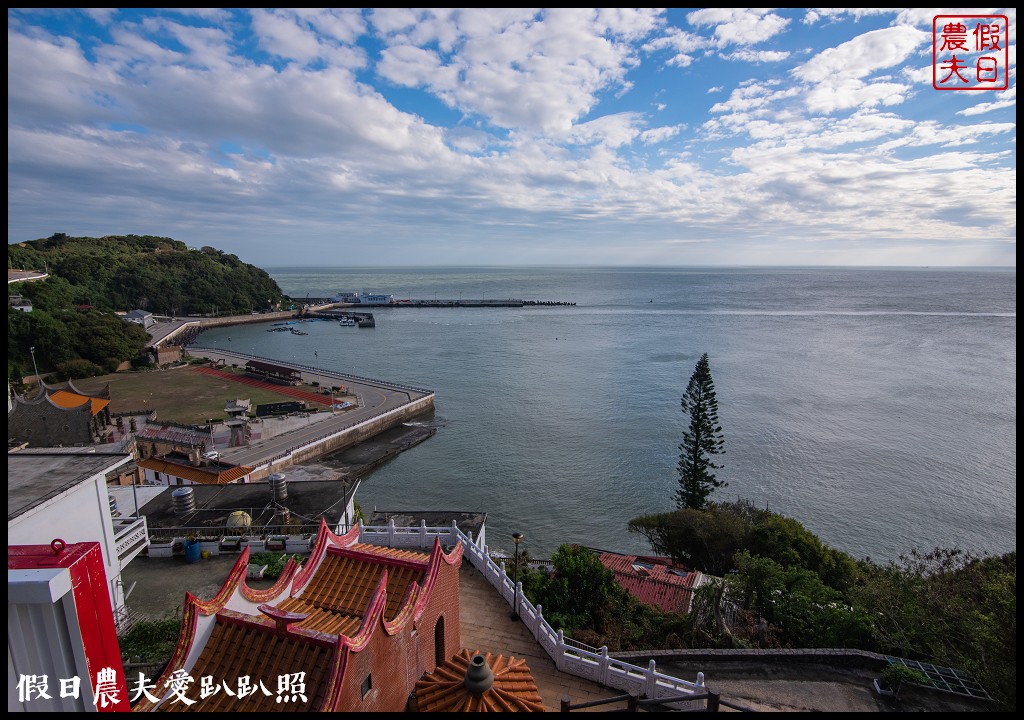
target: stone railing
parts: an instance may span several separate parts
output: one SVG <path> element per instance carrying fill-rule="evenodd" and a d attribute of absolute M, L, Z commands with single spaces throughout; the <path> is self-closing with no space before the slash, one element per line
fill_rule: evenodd
<path fill-rule="evenodd" d="M 653 659 L 645 667 L 640 667 L 609 656 L 608 647 L 594 648 L 565 637 L 562 630 L 554 630 L 543 616 L 541 605 L 534 606 L 523 594 L 521 583 L 517 586 L 507 574 L 504 563 L 496 564 L 490 557 L 486 546 L 479 546 L 453 522 L 451 526 L 428 527 L 423 523 L 417 527 L 397 528 L 391 520 L 387 526 L 365 526 L 361 528 L 360 541 L 392 547 L 413 547 L 428 550 L 437 537 L 444 546 L 463 542 L 464 556 L 491 584 L 510 607 L 518 603 L 514 610 L 523 623 L 552 659 L 559 671 L 651 699 L 677 697 L 689 694 L 702 695 L 706 692 L 703 673 L 698 673 L 695 681 L 686 681 L 658 672 Z M 674 709 L 702 711 L 705 707 L 705 699 L 668 703 Z"/>

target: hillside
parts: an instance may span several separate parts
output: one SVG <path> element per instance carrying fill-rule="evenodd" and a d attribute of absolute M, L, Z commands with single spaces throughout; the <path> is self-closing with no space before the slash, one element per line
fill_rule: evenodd
<path fill-rule="evenodd" d="M 61 232 L 50 237 L 9 246 L 9 268 L 47 269 L 50 274 L 67 282 L 68 305 L 91 305 L 100 310 L 131 310 L 139 308 L 158 314 L 228 314 L 265 309 L 283 299 L 283 294 L 274 280 L 263 270 L 243 262 L 237 256 L 209 247 L 190 249 L 183 243 L 170 238 L 146 236 L 69 237 Z M 21 285 L 21 292 L 29 297 L 43 285 Z"/>
<path fill-rule="evenodd" d="M 285 299 L 279 287 L 265 271 L 212 247 L 192 248 L 171 238 L 144 236 L 71 237 L 59 232 L 50 237 L 7 246 L 9 268 L 46 270 L 52 276 L 45 281 L 9 284 L 9 294 L 19 293 L 33 302 L 31 314 L 8 309 L 8 338 L 9 374 L 14 377 L 32 372 L 29 348 L 34 346 L 40 371 L 64 369 L 69 361 L 88 361 L 94 368 L 78 363 L 74 375 L 113 370 L 119 362 L 134 358 L 149 339 L 147 334 L 112 313 L 142 309 L 160 315 L 226 315 L 267 309 Z"/>

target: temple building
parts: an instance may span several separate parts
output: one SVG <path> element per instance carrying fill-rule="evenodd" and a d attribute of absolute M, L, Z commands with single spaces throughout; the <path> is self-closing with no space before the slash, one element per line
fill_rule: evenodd
<path fill-rule="evenodd" d="M 274 587 L 259 591 L 250 589 L 245 582 L 249 551 L 244 550 L 218 595 L 206 602 L 186 593 L 180 639 L 162 677 L 156 681 L 157 702 L 145 698 L 134 710 L 264 712 L 286 709 L 297 711 L 404 711 L 418 680 L 460 652 L 459 599 L 459 571 L 463 551 L 461 543 L 446 553 L 437 539 L 430 554 L 358 543 L 359 526 L 344 535 L 334 534 L 322 521 L 314 550 L 302 569 L 291 559 Z M 174 678 L 186 674 L 196 681 L 187 687 L 174 686 Z M 203 694 L 205 688 L 219 687 L 218 692 Z M 280 692 L 283 683 L 287 686 L 283 702 Z"/>
<path fill-rule="evenodd" d="M 11 396 L 8 420 L 8 436 L 10 440 L 39 447 L 70 446 L 113 442 L 117 433 L 116 422 L 112 417 L 109 409 L 110 399 L 109 385 L 94 393 L 81 390 L 70 381 L 60 384 L 41 383 L 42 391 L 31 399 L 15 394 Z"/>

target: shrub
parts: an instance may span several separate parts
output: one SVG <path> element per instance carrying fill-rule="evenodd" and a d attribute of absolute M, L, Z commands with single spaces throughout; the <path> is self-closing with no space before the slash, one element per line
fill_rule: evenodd
<path fill-rule="evenodd" d="M 908 682 L 931 687 L 932 683 L 924 673 L 914 668 L 901 664 L 894 663 L 888 665 L 881 674 L 881 678 L 886 685 L 894 691 L 898 691 L 903 682 Z"/>
<path fill-rule="evenodd" d="M 159 663 L 168 659 L 173 651 L 178 640 L 181 624 L 179 618 L 166 618 L 161 620 L 151 621 L 144 620 L 136 623 L 129 632 L 119 638 L 119 647 L 124 660 L 130 662 L 146 662 Z"/>
<path fill-rule="evenodd" d="M 69 379 L 75 379 L 86 378 L 101 375 L 105 371 L 98 365 L 88 360 L 82 359 L 74 359 L 57 364 L 57 370 L 63 376 Z"/>

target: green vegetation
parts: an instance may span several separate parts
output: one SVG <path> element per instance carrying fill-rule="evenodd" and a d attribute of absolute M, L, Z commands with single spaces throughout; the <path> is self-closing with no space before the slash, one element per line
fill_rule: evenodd
<path fill-rule="evenodd" d="M 111 373 L 120 362 L 134 358 L 148 341 L 148 334 L 111 313 L 139 309 L 163 315 L 206 314 L 232 314 L 265 309 L 285 299 L 278 286 L 264 271 L 209 246 L 191 251 L 184 243 L 167 238 L 147 236 L 70 237 L 60 232 L 48 238 L 8 246 L 9 268 L 47 269 L 51 276 L 47 280 L 12 284 L 8 291 L 28 297 L 34 305 L 31 313 L 9 310 L 9 373 L 13 378 L 28 374 L 32 367 L 29 347 L 34 346 L 40 371 L 51 371 L 70 360 L 85 359 Z"/>
<path fill-rule="evenodd" d="M 161 663 L 167 660 L 172 653 L 179 637 L 181 622 L 180 618 L 173 617 L 154 621 L 142 620 L 136 623 L 129 632 L 119 638 L 119 645 L 123 661 L 135 663 Z"/>
<path fill-rule="evenodd" d="M 278 579 L 282 573 L 289 557 L 288 553 L 262 552 L 251 554 L 248 564 L 260 566 L 266 565 L 267 567 L 263 575 L 263 579 Z M 290 557 L 294 559 L 298 563 L 303 563 L 304 557 L 293 553 Z"/>
<path fill-rule="evenodd" d="M 688 631 L 689 619 L 642 604 L 618 586 L 611 571 L 604 567 L 595 553 L 579 545 L 562 545 L 551 558 L 553 567 L 551 572 L 520 567 L 519 576 L 523 582 L 523 592 L 532 603 L 542 605 L 544 615 L 552 626 L 563 630 L 575 640 L 596 646 L 607 645 L 610 650 L 627 650 L 657 647 L 681 647 L 680 636 Z M 527 556 L 521 553 L 521 564 Z"/>
<path fill-rule="evenodd" d="M 31 313 L 8 309 L 8 356 L 10 377 L 17 378 L 34 373 L 30 348 L 35 348 L 35 359 L 41 373 L 63 368 L 77 373 L 88 367 L 112 373 L 122 361 L 136 356 L 149 341 L 149 336 L 140 326 L 125 322 L 119 317 L 93 310 L 77 311 L 70 306 L 60 306 L 51 295 L 52 290 L 59 292 L 66 284 L 58 278 L 45 281 L 12 285 L 10 291 L 29 295 L 28 288 L 32 285 L 33 294 L 45 300 L 35 304 Z M 73 361 L 85 361 L 88 366 Z"/>
<path fill-rule="evenodd" d="M 881 680 L 890 688 L 897 692 L 904 682 L 909 682 L 927 686 L 933 685 L 926 675 L 920 671 L 902 664 L 894 664 L 887 665 L 881 674 Z"/>
<path fill-rule="evenodd" d="M 688 640 L 694 647 L 840 647 L 863 649 L 956 668 L 973 676 L 1005 708 L 1016 706 L 1016 553 L 980 558 L 959 550 L 937 549 L 928 553 L 912 552 L 898 561 L 880 565 L 866 559 L 859 561 L 825 544 L 795 520 L 743 503 L 710 503 L 704 512 L 690 509 L 633 518 L 628 528 L 647 537 L 655 551 L 672 557 L 687 566 L 723 578 L 719 585 L 703 588 L 696 596 L 692 633 Z"/>
<path fill-rule="evenodd" d="M 679 487 L 676 496 L 677 505 L 681 509 L 689 508 L 700 510 L 706 506 L 708 497 L 715 488 L 726 486 L 726 482 L 717 479 L 713 471 L 723 467 L 713 462 L 712 457 L 724 453 L 724 437 L 719 423 L 717 398 L 707 352 L 697 363 L 681 402 L 682 411 L 689 416 L 689 423 L 679 447 L 680 457 L 678 465 Z"/>

